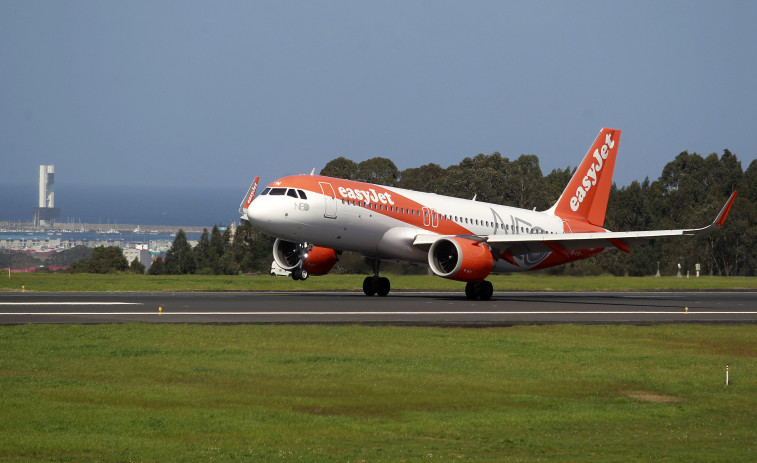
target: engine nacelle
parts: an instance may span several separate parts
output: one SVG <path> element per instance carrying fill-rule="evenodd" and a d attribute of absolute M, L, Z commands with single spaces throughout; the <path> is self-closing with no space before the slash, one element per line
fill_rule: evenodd
<path fill-rule="evenodd" d="M 431 269 L 438 276 L 459 281 L 472 282 L 482 282 L 489 274 L 493 270 L 494 260 L 490 250 L 484 243 L 461 237 L 445 237 L 435 241 L 429 249 L 428 260 Z"/>
<path fill-rule="evenodd" d="M 286 270 L 293 270 L 297 268 L 301 265 L 311 275 L 319 276 L 327 274 L 338 260 L 336 253 L 333 249 L 315 246 L 308 246 L 304 244 L 297 243 L 276 239 L 273 248 L 273 255 L 274 259 L 279 266 Z"/>
<path fill-rule="evenodd" d="M 314 246 L 308 251 L 307 251 L 303 267 L 308 271 L 310 275 L 319 276 L 327 274 L 338 260 L 336 253 L 334 249 Z"/>

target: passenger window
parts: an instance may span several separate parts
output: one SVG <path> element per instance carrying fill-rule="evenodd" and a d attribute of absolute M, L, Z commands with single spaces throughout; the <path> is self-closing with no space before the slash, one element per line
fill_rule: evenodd
<path fill-rule="evenodd" d="M 272 188 L 269 194 L 272 195 L 283 195 L 286 193 L 286 189 L 284 188 Z"/>
<path fill-rule="evenodd" d="M 307 200 L 307 197 L 304 191 L 302 190 L 297 190 L 298 193 L 300 198 L 304 200 Z"/>

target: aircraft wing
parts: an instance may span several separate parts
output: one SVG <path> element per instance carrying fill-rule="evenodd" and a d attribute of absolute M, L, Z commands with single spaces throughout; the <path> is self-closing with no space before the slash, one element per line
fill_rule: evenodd
<path fill-rule="evenodd" d="M 501 253 L 520 255 L 531 253 L 554 252 L 567 255 L 569 251 L 583 249 L 593 249 L 615 247 L 625 252 L 630 252 L 630 247 L 646 243 L 657 238 L 679 236 L 689 236 L 707 232 L 721 228 L 737 194 L 734 191 L 714 221 L 709 225 L 702 228 L 621 232 L 578 233 L 543 234 L 474 235 L 462 236 L 476 241 L 484 242 Z M 419 234 L 412 243 L 416 246 L 427 249 L 442 236 L 429 234 Z"/>

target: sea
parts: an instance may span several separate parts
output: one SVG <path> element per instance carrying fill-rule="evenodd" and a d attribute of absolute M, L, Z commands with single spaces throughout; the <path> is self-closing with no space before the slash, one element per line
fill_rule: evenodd
<path fill-rule="evenodd" d="M 210 229 L 213 225 L 226 226 L 239 221 L 238 207 L 246 192 L 236 187 L 175 187 L 153 186 L 146 187 L 112 186 L 92 186 L 55 184 L 55 206 L 60 208 L 60 218 L 55 221 L 61 223 L 101 224 L 105 231 L 109 224 L 153 225 L 206 227 Z M 0 228 L 7 222 L 32 222 L 32 208 L 38 205 L 38 186 L 34 184 L 20 185 L 0 185 Z"/>

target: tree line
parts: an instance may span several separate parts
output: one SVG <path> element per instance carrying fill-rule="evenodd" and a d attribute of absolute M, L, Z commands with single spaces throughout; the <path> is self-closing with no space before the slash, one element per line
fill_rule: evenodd
<path fill-rule="evenodd" d="M 248 222 L 243 222 L 232 236 L 230 228 L 222 233 L 216 224 L 210 232 L 204 229 L 199 241 L 194 247 L 190 245 L 185 232 L 180 229 L 166 254 L 165 259 L 159 258 L 155 259 L 147 271 L 148 275 L 181 275 L 185 274 L 222 275 L 233 275 L 242 272 L 254 272 L 270 270 L 273 239 L 257 231 Z M 110 273 L 124 271 L 144 273 L 146 268 L 136 259 L 129 264 L 120 247 L 115 246 L 94 248 L 91 253 L 91 257 L 80 259 L 72 264 L 71 271 L 75 273 Z"/>
<path fill-rule="evenodd" d="M 232 236 L 231 229 L 227 229 L 222 233 L 216 224 L 209 233 L 205 228 L 199 241 L 194 247 L 190 245 L 183 230 L 179 230 L 171 246 L 166 254 L 165 260 L 158 259 L 153 262 L 147 274 L 156 275 L 166 274 L 173 275 L 189 274 L 218 275 L 233 275 L 242 272 L 257 272 L 270 271 L 272 256 L 273 239 L 255 230 L 249 222 L 243 221 Z"/>
<path fill-rule="evenodd" d="M 745 171 L 734 153 L 724 150 L 722 155 L 712 154 L 705 156 L 684 151 L 666 165 L 657 180 L 645 179 L 620 188 L 613 182 L 604 227 L 616 231 L 689 228 L 709 225 L 732 191 L 739 190 L 739 195 L 722 230 L 694 237 L 660 239 L 646 246 L 632 248 L 631 253 L 611 252 L 543 271 L 548 273 L 582 275 L 606 273 L 631 276 L 654 275 L 659 268 L 662 275 L 676 275 L 680 263 L 683 272 L 694 273 L 696 264 L 700 264 L 702 275 L 757 275 L 757 191 L 757 160 L 751 162 Z M 445 168 L 433 163 L 400 171 L 390 159 L 377 157 L 358 163 L 341 156 L 327 163 L 319 174 L 324 175 L 470 199 L 529 209 L 546 210 L 557 200 L 575 171 L 575 167 L 558 168 L 544 175 L 536 155 L 522 155 L 513 161 L 497 152 L 488 155 L 480 154 Z M 230 228 L 223 232 L 216 226 L 204 230 L 196 247 L 190 245 L 183 230 L 179 231 L 164 259 L 154 261 L 147 274 L 237 274 L 241 272 L 269 272 L 271 263 L 273 239 L 243 221 L 232 236 Z M 98 251 L 89 260 L 72 266 L 72 270 L 93 272 L 130 270 L 138 272 L 139 268 L 119 260 L 116 251 Z M 367 273 L 371 269 L 357 256 L 344 253 L 333 271 L 341 273 Z M 423 273 L 426 269 L 416 266 L 391 266 L 392 271 Z M 108 265 L 91 261 L 96 257 L 109 256 L 116 264 Z"/>

